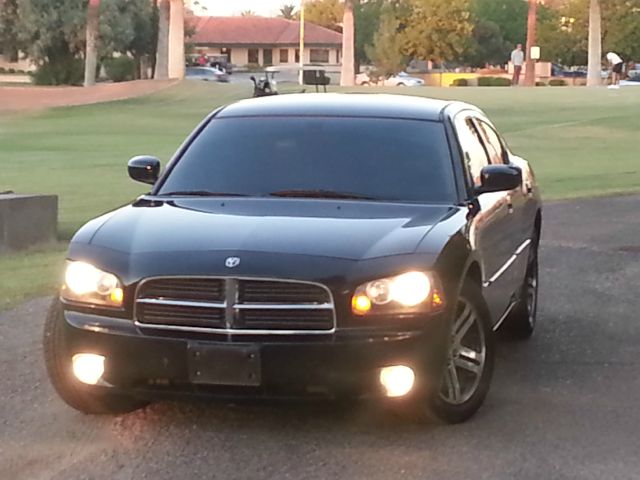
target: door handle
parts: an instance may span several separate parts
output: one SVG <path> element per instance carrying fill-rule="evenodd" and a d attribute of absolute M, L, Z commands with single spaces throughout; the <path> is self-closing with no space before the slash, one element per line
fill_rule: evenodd
<path fill-rule="evenodd" d="M 514 210 L 513 207 L 512 197 L 510 195 L 508 196 L 507 197 L 507 205 L 508 211 L 509 213 L 513 213 Z"/>

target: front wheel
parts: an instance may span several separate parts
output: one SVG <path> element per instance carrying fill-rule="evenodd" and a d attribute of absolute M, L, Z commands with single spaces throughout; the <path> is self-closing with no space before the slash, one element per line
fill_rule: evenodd
<path fill-rule="evenodd" d="M 466 283 L 458 299 L 447 347 L 447 354 L 438 388 L 433 388 L 430 395 L 430 413 L 438 419 L 447 423 L 461 423 L 473 416 L 483 403 L 488 392 L 493 372 L 495 353 L 494 335 L 490 325 L 488 310 L 481 296 L 479 287 Z"/>
<path fill-rule="evenodd" d="M 121 394 L 98 390 L 82 383 L 75 378 L 72 371 L 71 352 L 68 351 L 67 344 L 63 332 L 64 316 L 59 299 L 55 298 L 50 306 L 45 323 L 43 344 L 46 368 L 51 382 L 54 388 L 63 401 L 75 409 L 88 414 L 121 414 L 133 411 L 146 405 L 146 402 Z"/>

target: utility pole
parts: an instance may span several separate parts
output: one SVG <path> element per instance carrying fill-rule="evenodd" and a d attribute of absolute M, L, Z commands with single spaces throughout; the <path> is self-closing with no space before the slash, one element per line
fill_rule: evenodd
<path fill-rule="evenodd" d="M 304 40 L 305 30 L 305 0 L 301 0 L 300 10 L 300 14 L 299 49 L 299 84 L 302 85 L 304 84 L 304 52 L 305 44 Z"/>
<path fill-rule="evenodd" d="M 529 0 L 529 5 L 527 25 L 526 56 L 526 64 L 524 83 L 525 86 L 535 86 L 535 82 L 536 74 L 535 70 L 536 66 L 535 61 L 531 55 L 531 49 L 536 43 L 537 11 L 537 0 Z"/>

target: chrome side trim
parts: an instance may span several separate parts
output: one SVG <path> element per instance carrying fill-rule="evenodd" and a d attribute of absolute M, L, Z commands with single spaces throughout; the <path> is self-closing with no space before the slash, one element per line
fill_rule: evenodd
<path fill-rule="evenodd" d="M 493 327 L 493 331 L 497 331 L 504 321 L 506 319 L 513 309 L 517 304 L 517 302 L 512 302 L 509 306 L 505 312 L 498 321 Z"/>
<path fill-rule="evenodd" d="M 186 300 L 176 300 L 149 298 L 141 298 L 136 300 L 136 303 L 145 304 L 149 304 L 168 305 L 175 306 L 196 307 L 218 309 L 222 309 L 226 308 L 226 302 L 221 303 L 211 302 L 192 301 Z"/>
<path fill-rule="evenodd" d="M 292 279 L 256 277 L 214 276 L 200 276 L 174 275 L 149 277 L 140 281 L 136 289 L 135 296 L 133 317 L 135 326 L 139 328 L 150 329 L 233 335 L 324 335 L 336 333 L 337 319 L 333 295 L 330 289 L 321 283 Z M 158 304 L 212 308 L 218 308 L 238 311 L 243 310 L 331 310 L 333 319 L 332 328 L 323 330 L 289 330 L 267 329 L 242 329 L 232 328 L 227 318 L 227 328 L 190 327 L 171 325 L 147 324 L 138 321 L 137 308 L 138 303 Z M 233 293 L 232 303 L 229 299 L 228 282 L 234 283 L 238 281 L 258 281 L 305 284 L 320 287 L 328 294 L 329 303 L 317 304 L 258 304 L 254 303 L 246 304 L 238 304 L 237 287 Z M 160 279 L 173 279 L 217 279 L 227 281 L 227 291 L 225 295 L 226 301 L 222 303 L 155 299 L 138 297 L 141 287 L 147 282 Z"/>
<path fill-rule="evenodd" d="M 505 263 L 490 279 L 483 282 L 483 287 L 488 287 L 498 279 L 517 259 L 531 243 L 532 241 L 531 239 L 527 239 L 519 246 L 511 257 Z"/>

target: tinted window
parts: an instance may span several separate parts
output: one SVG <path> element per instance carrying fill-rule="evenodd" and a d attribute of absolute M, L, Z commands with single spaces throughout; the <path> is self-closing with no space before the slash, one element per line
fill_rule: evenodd
<path fill-rule="evenodd" d="M 505 154 L 502 143 L 499 137 L 492 127 L 490 127 L 485 121 L 477 120 L 477 124 L 483 136 L 485 145 L 489 154 L 490 160 L 492 164 L 504 164 L 504 154 Z"/>
<path fill-rule="evenodd" d="M 481 186 L 481 169 L 489 164 L 487 153 L 484 147 L 479 133 L 470 117 L 458 117 L 456 120 L 456 128 L 458 137 L 463 153 L 464 162 L 470 178 L 475 187 Z"/>
<path fill-rule="evenodd" d="M 383 200 L 451 203 L 455 201 L 455 190 L 450 155 L 443 124 L 434 122 L 368 118 L 248 117 L 214 119 L 194 141 L 173 169 L 159 193 L 164 194 L 174 191 L 201 190 L 262 196 L 285 190 L 327 190 L 356 194 Z"/>

